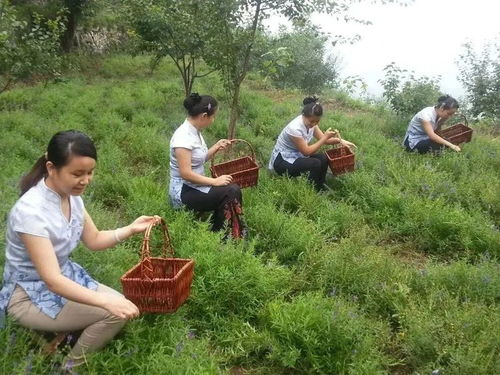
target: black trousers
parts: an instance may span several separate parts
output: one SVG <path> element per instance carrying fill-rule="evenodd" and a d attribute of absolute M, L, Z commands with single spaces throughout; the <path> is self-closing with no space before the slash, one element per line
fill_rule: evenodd
<path fill-rule="evenodd" d="M 406 148 L 407 149 L 405 150 L 410 152 L 416 150 L 421 154 L 422 154 L 430 152 L 439 152 L 443 150 L 444 146 L 433 141 L 429 139 L 420 141 L 415 146 L 413 150 L 409 146 L 409 141 L 408 136 L 405 140 L 404 144 Z"/>
<path fill-rule="evenodd" d="M 323 190 L 328 166 L 328 161 L 325 154 L 314 154 L 309 157 L 303 157 L 296 159 L 294 163 L 292 164 L 283 159 L 280 152 L 276 158 L 273 165 L 275 171 L 280 175 L 287 174 L 292 177 L 296 177 L 304 173 L 308 173 L 308 179 L 313 183 L 316 190 L 319 191 Z"/>
<path fill-rule="evenodd" d="M 225 219 L 224 210 L 225 203 L 237 201 L 241 204 L 242 202 L 242 196 L 240 188 L 237 184 L 231 184 L 224 186 L 214 186 L 206 193 L 200 191 L 184 184 L 181 193 L 181 200 L 189 209 L 202 212 L 213 211 L 213 214 L 211 218 L 213 231 L 218 231 L 223 229 Z"/>

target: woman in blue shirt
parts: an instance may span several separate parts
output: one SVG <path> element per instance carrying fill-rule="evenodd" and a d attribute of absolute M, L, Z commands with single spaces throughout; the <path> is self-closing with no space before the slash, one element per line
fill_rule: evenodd
<path fill-rule="evenodd" d="M 69 256 L 81 240 L 91 250 L 104 250 L 137 233 L 144 231 L 158 217 L 142 216 L 129 225 L 115 230 L 99 231 L 84 206 L 81 196 L 92 179 L 97 157 L 95 146 L 88 136 L 78 131 L 71 130 L 57 133 L 51 138 L 46 152 L 21 181 L 21 196 L 10 212 L 7 223 L 6 258 L 2 288 L 0 292 L 0 315 L 6 312 L 21 325 L 32 329 L 55 332 L 71 332 L 83 330 L 78 340 L 69 353 L 65 365 L 71 367 L 84 363 L 86 355 L 99 349 L 115 336 L 127 321 L 139 315 L 138 308 L 118 292 L 97 282 L 78 264 L 70 260 Z"/>

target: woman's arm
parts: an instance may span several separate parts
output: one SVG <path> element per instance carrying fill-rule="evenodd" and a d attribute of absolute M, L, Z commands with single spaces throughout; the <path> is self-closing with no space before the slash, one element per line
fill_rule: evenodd
<path fill-rule="evenodd" d="M 457 152 L 460 151 L 460 147 L 444 139 L 435 133 L 431 123 L 427 121 L 423 120 L 422 121 L 422 125 L 424 130 L 429 137 L 430 140 L 439 144 L 441 144 L 450 148 Z"/>
<path fill-rule="evenodd" d="M 294 144 L 301 153 L 306 156 L 309 156 L 317 152 L 323 144 L 324 145 L 331 138 L 335 136 L 335 132 L 328 129 L 314 144 L 308 145 L 306 141 L 301 137 L 290 136 Z"/>
<path fill-rule="evenodd" d="M 20 237 L 24 244 L 27 250 L 32 262 L 41 278 L 45 283 L 50 291 L 67 299 L 79 303 L 100 307 L 123 319 L 129 319 L 139 316 L 139 310 L 132 302 L 120 296 L 96 292 L 82 286 L 63 275 L 59 266 L 52 244 L 48 238 L 41 237 L 25 234 L 20 234 Z"/>
<path fill-rule="evenodd" d="M 221 139 L 213 145 L 208 151 L 207 155 L 206 160 L 211 160 L 215 153 L 217 151 L 220 149 L 225 149 L 228 145 L 232 143 L 232 141 L 227 139 Z"/>
<path fill-rule="evenodd" d="M 82 236 L 82 240 L 86 247 L 92 250 L 103 250 L 116 245 L 119 242 L 137 233 L 143 232 L 151 223 L 159 219 L 158 217 L 148 216 L 142 216 L 138 218 L 133 222 L 127 226 L 111 230 L 99 231 L 87 211 L 85 209 L 84 214 L 84 226 Z"/>
<path fill-rule="evenodd" d="M 175 148 L 175 154 L 179 168 L 181 177 L 185 180 L 195 184 L 213 186 L 224 186 L 230 184 L 232 181 L 232 177 L 228 175 L 220 176 L 216 178 L 207 177 L 194 172 L 191 167 L 191 157 L 192 155 L 191 150 L 183 148 Z"/>

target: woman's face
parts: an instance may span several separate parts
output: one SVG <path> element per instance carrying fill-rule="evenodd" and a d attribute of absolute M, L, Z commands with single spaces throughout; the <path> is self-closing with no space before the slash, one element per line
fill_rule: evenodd
<path fill-rule="evenodd" d="M 309 128 L 312 128 L 320 123 L 321 117 L 319 116 L 312 116 L 306 117 L 308 116 L 303 116 L 303 120 L 305 125 Z"/>
<path fill-rule="evenodd" d="M 92 180 L 96 162 L 93 158 L 85 156 L 73 156 L 65 166 L 58 168 L 55 167 L 52 162 L 48 161 L 46 165 L 48 173 L 47 184 L 54 190 L 62 196 L 69 195 L 81 195 L 87 186 Z"/>
<path fill-rule="evenodd" d="M 451 108 L 453 109 L 439 109 L 437 110 L 438 116 L 444 120 L 446 120 L 453 116 L 456 113 L 457 109 L 455 108 Z"/>

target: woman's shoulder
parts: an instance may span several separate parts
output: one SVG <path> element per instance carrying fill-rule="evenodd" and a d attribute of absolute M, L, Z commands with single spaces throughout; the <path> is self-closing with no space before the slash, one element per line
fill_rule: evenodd
<path fill-rule="evenodd" d="M 45 203 L 46 201 L 44 197 L 36 186 L 34 186 L 26 192 L 17 200 L 12 209 L 11 212 L 30 214 L 36 213 L 40 211 L 45 211 Z"/>
<path fill-rule="evenodd" d="M 415 119 L 429 121 L 434 121 L 437 115 L 434 107 L 430 106 L 431 107 L 425 107 L 414 116 Z"/>

